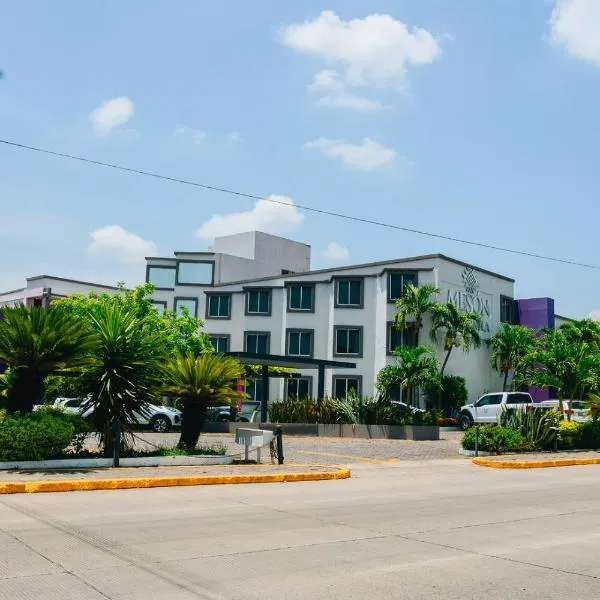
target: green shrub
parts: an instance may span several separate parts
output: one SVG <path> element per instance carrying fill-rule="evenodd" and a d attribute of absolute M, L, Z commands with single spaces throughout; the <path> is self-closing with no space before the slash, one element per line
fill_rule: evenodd
<path fill-rule="evenodd" d="M 579 447 L 581 435 L 581 424 L 571 421 L 566 421 L 564 420 L 559 423 L 558 440 L 558 449 L 570 449 Z"/>
<path fill-rule="evenodd" d="M 487 425 L 472 427 L 464 433 L 461 443 L 463 448 L 467 450 L 475 450 L 475 440 L 476 430 L 478 433 L 478 444 L 479 450 L 483 451 L 499 453 L 510 451 L 520 452 L 532 449 L 531 444 L 517 429 L 489 424 Z"/>
<path fill-rule="evenodd" d="M 466 382 L 463 377 L 452 375 L 444 375 L 441 384 L 441 394 L 438 380 L 432 380 L 424 389 L 428 408 L 430 406 L 437 407 L 442 410 L 443 415 L 448 416 L 455 414 L 455 410 L 468 403 L 468 392 L 466 386 Z"/>
<path fill-rule="evenodd" d="M 600 449 L 600 421 L 589 421 L 581 424 L 581 440 L 580 444 L 582 448 L 589 449 Z"/>
<path fill-rule="evenodd" d="M 69 419 L 55 413 L 57 411 L 42 410 L 23 416 L 18 413 L 6 417 L 0 424 L 0 460 L 6 461 L 29 460 L 41 460 L 59 457 L 71 443 L 75 434 L 75 427 Z"/>
<path fill-rule="evenodd" d="M 555 441 L 562 416 L 560 411 L 556 409 L 548 410 L 544 410 L 537 408 L 506 409 L 504 406 L 499 417 L 499 421 L 500 425 L 514 429 L 520 432 L 523 437 L 534 447 L 538 449 L 543 449 L 551 447 Z"/>

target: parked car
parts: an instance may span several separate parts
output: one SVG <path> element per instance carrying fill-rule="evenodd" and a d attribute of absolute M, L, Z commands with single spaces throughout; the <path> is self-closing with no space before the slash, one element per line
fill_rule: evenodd
<path fill-rule="evenodd" d="M 219 422 L 231 421 L 233 420 L 231 416 L 232 412 L 230 406 L 210 406 L 207 408 L 206 421 L 213 422 Z"/>
<path fill-rule="evenodd" d="M 481 424 L 490 423 L 497 423 L 498 417 L 503 406 L 509 409 L 516 409 L 525 406 L 529 406 L 533 404 L 533 400 L 530 394 L 525 392 L 500 392 L 494 393 L 486 394 L 479 398 L 476 402 L 462 406 L 460 410 L 459 425 L 463 431 L 468 429 L 475 423 Z"/>
<path fill-rule="evenodd" d="M 400 401 L 393 400 L 392 399 L 391 404 L 402 410 L 411 412 L 413 414 L 426 412 L 426 411 L 422 409 L 415 406 L 409 405 L 405 403 Z"/>
<path fill-rule="evenodd" d="M 587 410 L 584 402 L 580 400 L 573 400 L 571 406 L 571 411 L 570 420 L 581 423 L 591 420 L 591 418 Z M 539 403 L 539 407 L 542 409 L 558 409 L 560 404 L 559 400 L 547 400 Z M 569 400 L 563 400 L 563 411 L 564 419 L 568 420 L 569 412 Z"/>
<path fill-rule="evenodd" d="M 261 401 L 249 401 L 243 403 L 241 409 L 238 414 L 236 420 L 239 422 L 248 422 L 252 423 L 257 421 L 259 414 L 260 416 Z"/>
<path fill-rule="evenodd" d="M 182 422 L 182 415 L 180 411 L 171 407 L 149 404 L 144 414 L 135 413 L 136 425 L 145 426 L 149 426 L 154 432 L 161 433 L 167 432 L 174 427 L 180 427 Z M 90 417 L 93 412 L 93 408 L 84 409 L 85 402 L 88 398 L 57 398 L 54 402 L 54 406 L 63 410 L 69 413 L 81 414 L 84 418 Z"/>

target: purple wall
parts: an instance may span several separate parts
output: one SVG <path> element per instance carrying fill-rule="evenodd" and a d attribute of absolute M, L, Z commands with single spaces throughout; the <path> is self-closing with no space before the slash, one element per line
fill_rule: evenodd
<path fill-rule="evenodd" d="M 516 300 L 517 312 L 517 323 L 537 331 L 545 327 L 553 329 L 555 328 L 554 300 L 550 298 L 535 298 L 531 299 Z M 529 391 L 534 399 L 534 401 L 541 401 L 551 399 L 550 391 L 546 389 L 530 388 Z"/>

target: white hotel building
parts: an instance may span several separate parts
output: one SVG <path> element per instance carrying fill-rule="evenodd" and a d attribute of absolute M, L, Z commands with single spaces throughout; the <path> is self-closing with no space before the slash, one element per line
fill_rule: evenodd
<path fill-rule="evenodd" d="M 209 252 L 175 252 L 173 257 L 147 257 L 146 279 L 157 287 L 153 298 L 157 308 L 179 311 L 184 307 L 192 314 L 205 320 L 205 327 L 218 351 L 238 351 L 323 359 L 356 363 L 356 369 L 327 369 L 323 389 L 318 391 L 315 370 L 300 371 L 300 379 L 273 379 L 269 387 L 270 400 L 284 397 L 288 393 L 302 395 L 342 395 L 353 388 L 363 395 L 374 394 L 377 373 L 394 359 L 390 351 L 399 344 L 417 344 L 415 333 L 396 331 L 391 325 L 395 312 L 394 302 L 407 284 L 435 284 L 441 291 L 439 300 L 455 302 L 465 309 L 479 311 L 484 321 L 482 338 L 489 338 L 503 321 L 515 322 L 514 280 L 439 254 L 405 258 L 327 269 L 310 271 L 310 246 L 259 232 L 249 232 L 217 238 Z M 446 371 L 466 377 L 470 399 L 501 387 L 501 378 L 491 369 L 489 349 L 484 345 L 469 352 L 454 350 Z M 426 318 L 420 342 L 429 343 L 429 323 Z M 438 357 L 443 360 L 443 348 L 437 344 Z"/>

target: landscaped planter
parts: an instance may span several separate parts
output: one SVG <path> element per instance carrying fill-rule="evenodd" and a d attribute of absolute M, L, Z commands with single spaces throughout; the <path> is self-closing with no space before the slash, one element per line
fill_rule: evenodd
<path fill-rule="evenodd" d="M 234 457 L 219 455 L 197 456 L 167 456 L 124 458 L 120 458 L 120 466 L 125 467 L 183 466 L 223 465 L 232 464 Z M 0 470 L 29 470 L 52 469 L 95 468 L 111 467 L 113 463 L 112 458 L 75 458 L 40 461 L 22 461 L 0 462 Z"/>

